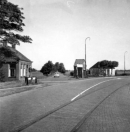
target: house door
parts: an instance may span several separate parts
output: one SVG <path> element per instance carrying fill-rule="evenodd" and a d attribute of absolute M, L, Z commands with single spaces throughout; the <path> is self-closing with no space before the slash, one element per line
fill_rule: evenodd
<path fill-rule="evenodd" d="M 78 77 L 82 78 L 82 68 L 78 68 Z"/>

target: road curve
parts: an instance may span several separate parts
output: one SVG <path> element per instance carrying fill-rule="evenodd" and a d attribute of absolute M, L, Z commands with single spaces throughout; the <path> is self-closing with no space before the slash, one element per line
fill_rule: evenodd
<path fill-rule="evenodd" d="M 0 131 L 4 132 L 12 130 L 14 131 L 17 128 L 21 128 L 19 127 L 27 124 L 28 124 L 28 122 L 48 113 L 48 112 L 53 110 L 62 105 L 72 100 L 73 96 L 74 97 L 88 88 L 89 88 L 97 84 L 106 80 L 109 80 L 106 78 L 101 78 L 103 79 L 88 80 L 84 80 L 79 82 L 75 82 L 67 84 L 61 84 L 56 86 L 52 86 L 41 89 L 42 88 L 34 90 L 13 95 L 6 97 L 2 97 L 0 101 Z M 116 81 L 118 81 L 119 82 L 120 81 L 116 79 Z M 106 85 L 110 85 L 109 83 Z M 112 82 L 114 81 L 113 79 Z"/>

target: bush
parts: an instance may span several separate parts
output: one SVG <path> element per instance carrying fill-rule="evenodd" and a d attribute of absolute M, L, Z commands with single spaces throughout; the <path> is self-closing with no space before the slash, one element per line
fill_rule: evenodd
<path fill-rule="evenodd" d="M 0 70 L 0 82 L 3 82 L 4 80 L 4 76 L 5 78 L 3 70 Z"/>
<path fill-rule="evenodd" d="M 74 76 L 74 71 L 71 71 L 70 74 L 70 76 Z"/>

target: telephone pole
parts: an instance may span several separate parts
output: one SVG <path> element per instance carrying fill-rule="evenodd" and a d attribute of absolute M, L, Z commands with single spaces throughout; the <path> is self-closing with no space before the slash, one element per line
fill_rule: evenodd
<path fill-rule="evenodd" d="M 85 77 L 88 77 L 87 71 L 87 67 L 86 56 L 86 40 L 89 39 L 90 41 L 90 37 L 87 37 L 85 40 Z"/>

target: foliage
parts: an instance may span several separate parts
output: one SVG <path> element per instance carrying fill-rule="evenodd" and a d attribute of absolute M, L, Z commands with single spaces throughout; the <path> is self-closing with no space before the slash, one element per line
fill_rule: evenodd
<path fill-rule="evenodd" d="M 53 69 L 53 65 L 54 66 L 52 62 L 53 61 L 48 61 L 48 62 L 44 64 L 45 65 L 41 68 L 40 72 L 44 73 L 43 74 L 43 75 L 47 75 L 50 74 Z"/>
<path fill-rule="evenodd" d="M 74 71 L 71 71 L 70 74 L 70 76 L 74 76 Z"/>
<path fill-rule="evenodd" d="M 18 58 L 15 53 L 16 52 L 11 51 L 10 48 L 6 47 L 1 47 L 0 50 L 0 61 L 1 63 L 6 61 L 7 60 L 5 59 L 10 57 L 16 60 L 18 59 Z"/>
<path fill-rule="evenodd" d="M 31 68 L 31 72 L 33 72 L 37 71 L 35 68 Z"/>
<path fill-rule="evenodd" d="M 55 62 L 57 63 L 53 64 L 52 61 L 48 61 L 48 62 L 44 64 L 45 65 L 41 68 L 40 72 L 44 73 L 43 74 L 43 75 L 47 75 L 54 72 L 58 71 L 62 73 L 65 73 L 65 68 L 63 63 Z"/>
<path fill-rule="evenodd" d="M 57 62 L 54 64 L 53 71 L 55 72 L 59 70 L 59 64 L 60 66 L 59 62 Z"/>
<path fill-rule="evenodd" d="M 58 71 L 62 73 L 65 73 L 65 68 L 63 63 L 61 63 L 60 62 Z"/>
<path fill-rule="evenodd" d="M 106 60 L 104 60 L 100 62 L 100 67 L 105 68 L 109 67 L 108 66 L 108 61 Z"/>
<path fill-rule="evenodd" d="M 116 61 L 112 61 L 113 68 L 116 67 L 118 67 L 119 63 Z"/>
<path fill-rule="evenodd" d="M 0 82 L 4 81 L 4 80 L 5 74 L 4 76 L 3 70 L 0 70 Z"/>
<path fill-rule="evenodd" d="M 99 61 L 100 68 L 105 68 L 103 69 L 107 68 L 114 69 L 116 67 L 118 67 L 118 62 L 116 61 L 112 61 L 104 60 L 100 62 Z"/>
<path fill-rule="evenodd" d="M 6 0 L 0 0 L 0 44 L 4 44 L 6 45 L 8 43 L 12 45 L 20 45 L 20 41 L 24 42 L 28 42 L 31 43 L 32 39 L 28 36 L 24 36 L 14 33 L 14 31 L 17 32 L 22 32 L 23 30 L 23 26 L 25 26 L 25 24 L 23 22 L 24 17 L 23 15 L 22 8 L 18 7 L 18 5 L 14 5 L 14 4 L 9 2 Z"/>

